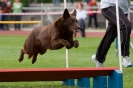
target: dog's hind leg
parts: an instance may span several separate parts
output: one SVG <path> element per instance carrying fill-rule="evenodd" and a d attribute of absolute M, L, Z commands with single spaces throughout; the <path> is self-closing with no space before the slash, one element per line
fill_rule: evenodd
<path fill-rule="evenodd" d="M 36 62 L 38 53 L 35 53 L 32 59 L 32 64 L 34 64 Z"/>
<path fill-rule="evenodd" d="M 24 57 L 24 55 L 25 53 L 23 49 L 21 49 L 20 56 L 18 60 L 19 60 L 20 63 L 23 59 Z"/>

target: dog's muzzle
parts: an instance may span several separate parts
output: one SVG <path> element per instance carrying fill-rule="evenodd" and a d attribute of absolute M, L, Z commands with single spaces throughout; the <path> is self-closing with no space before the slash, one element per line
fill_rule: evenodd
<path fill-rule="evenodd" d="M 78 26 L 77 29 L 80 30 L 80 26 Z"/>
<path fill-rule="evenodd" d="M 80 28 L 80 26 L 78 26 L 76 32 L 79 32 Z"/>
<path fill-rule="evenodd" d="M 73 33 L 79 32 L 80 28 L 80 26 L 78 26 L 73 29 Z"/>

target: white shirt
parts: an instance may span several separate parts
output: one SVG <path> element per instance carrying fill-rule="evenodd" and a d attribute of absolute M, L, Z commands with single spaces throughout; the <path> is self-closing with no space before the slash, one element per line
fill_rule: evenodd
<path fill-rule="evenodd" d="M 76 9 L 77 13 L 76 18 L 78 19 L 76 20 L 83 19 L 85 20 L 87 17 L 87 11 L 83 10 L 80 10 Z"/>
<path fill-rule="evenodd" d="M 130 4 L 130 0 L 118 0 L 118 5 L 122 10 L 124 13 L 125 14 L 127 14 L 129 11 Z M 116 1 L 114 0 L 101 0 L 101 9 L 110 7 L 111 6 L 116 6 Z"/>

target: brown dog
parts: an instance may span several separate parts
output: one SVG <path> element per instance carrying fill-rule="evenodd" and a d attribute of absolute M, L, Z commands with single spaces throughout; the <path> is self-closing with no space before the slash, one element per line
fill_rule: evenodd
<path fill-rule="evenodd" d="M 46 53 L 47 49 L 54 50 L 63 48 L 64 46 L 68 49 L 69 49 L 73 47 L 77 48 L 79 45 L 78 41 L 77 40 L 73 40 L 73 33 L 77 31 L 78 30 L 79 30 L 78 22 L 76 18 L 76 10 L 74 10 L 72 14 L 69 14 L 68 10 L 66 9 L 65 9 L 62 18 L 61 16 L 58 20 L 51 24 L 47 26 L 41 26 L 34 28 L 34 29 L 30 34 L 26 40 L 24 44 L 24 48 L 22 49 L 21 50 L 20 56 L 19 58 L 19 62 L 21 62 L 23 60 L 24 56 L 24 54 L 28 54 L 28 58 L 34 57 L 32 59 L 32 64 L 34 64 L 37 58 L 38 53 L 42 55 L 45 53 Z"/>

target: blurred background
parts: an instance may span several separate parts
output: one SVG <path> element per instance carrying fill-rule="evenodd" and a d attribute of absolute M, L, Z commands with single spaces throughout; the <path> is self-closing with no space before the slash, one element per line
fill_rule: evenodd
<path fill-rule="evenodd" d="M 51 23 L 52 22 L 53 22 L 60 17 L 64 9 L 64 0 L 19 0 L 23 5 L 22 9 L 22 13 L 18 14 L 21 15 L 21 21 L 40 21 L 40 23 L 36 23 L 32 24 L 28 23 L 20 24 L 21 26 L 21 30 L 32 30 L 34 26 L 35 27 L 41 25 L 47 25 Z M 100 0 L 96 0 L 97 6 L 94 6 L 92 7 L 96 9 L 96 12 L 93 12 L 97 14 L 97 19 L 98 27 L 95 26 L 95 23 L 93 18 L 91 22 L 91 28 L 89 25 L 89 12 L 91 7 L 90 7 L 88 3 L 92 0 L 66 0 L 67 4 L 66 2 L 67 9 L 71 12 L 73 9 L 77 9 L 76 8 L 77 3 L 82 2 L 84 8 L 83 8 L 88 14 L 87 13 L 87 18 L 85 19 L 85 23 L 86 27 L 85 25 L 86 30 L 91 30 L 96 29 L 96 30 L 100 29 L 105 30 L 106 26 L 106 22 L 100 11 L 101 11 L 100 8 Z M 12 4 L 12 8 L 10 12 L 9 12 L 5 14 L 11 17 L 9 17 L 9 21 L 15 20 L 14 19 L 14 17 L 12 17 L 16 14 L 12 13 L 13 11 L 13 2 L 14 4 L 15 0 L 9 0 L 11 3 Z M 129 18 L 132 23 L 133 17 L 133 10 L 132 12 L 133 7 L 131 4 L 131 11 L 129 15 Z M 14 24 L 12 23 L 10 24 L 8 24 L 10 28 L 10 30 L 14 30 Z M 0 0 L 2 1 L 4 0 Z M 5 21 L 7 21 L 6 19 Z"/>

